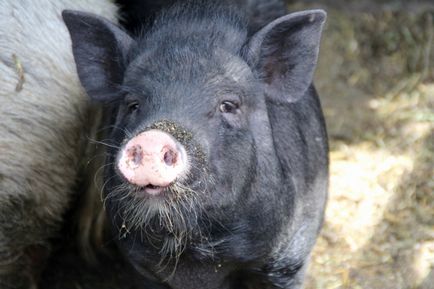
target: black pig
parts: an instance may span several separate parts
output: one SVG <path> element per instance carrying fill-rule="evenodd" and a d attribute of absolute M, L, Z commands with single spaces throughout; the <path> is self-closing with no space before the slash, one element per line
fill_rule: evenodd
<path fill-rule="evenodd" d="M 143 287 L 151 288 L 300 288 L 310 252 L 322 223 L 328 183 L 328 152 L 326 131 L 318 97 L 312 84 L 325 12 L 318 10 L 305 11 L 282 16 L 250 36 L 249 23 L 244 21 L 240 11 L 227 5 L 197 1 L 187 1 L 167 8 L 157 15 L 151 28 L 140 37 L 134 39 L 117 26 L 100 17 L 82 12 L 64 11 L 63 17 L 72 37 L 74 55 L 80 80 L 91 99 L 104 104 L 107 122 L 103 125 L 110 128 L 104 182 L 106 209 L 121 251 L 144 278 Z"/>

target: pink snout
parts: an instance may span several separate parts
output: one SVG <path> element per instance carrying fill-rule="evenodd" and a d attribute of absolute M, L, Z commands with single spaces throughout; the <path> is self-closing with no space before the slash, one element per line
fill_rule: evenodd
<path fill-rule="evenodd" d="M 145 188 L 145 191 L 151 194 L 158 194 L 163 188 L 168 186 L 178 178 L 182 177 L 187 172 L 187 155 L 184 147 L 168 134 L 162 131 L 153 129 L 148 131 L 143 132 L 129 140 L 121 151 L 118 161 L 118 168 L 122 175 L 132 184 Z"/>

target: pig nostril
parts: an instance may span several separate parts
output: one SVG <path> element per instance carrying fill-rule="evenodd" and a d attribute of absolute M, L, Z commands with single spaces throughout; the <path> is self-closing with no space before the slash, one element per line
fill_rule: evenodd
<path fill-rule="evenodd" d="M 167 166 L 172 166 L 176 164 L 177 160 L 177 153 L 171 149 L 168 149 L 164 154 L 164 158 L 163 156 L 164 161 Z"/>
<path fill-rule="evenodd" d="M 127 152 L 129 161 L 135 166 L 139 166 L 141 164 L 143 157 L 143 151 L 141 146 L 139 145 L 135 145 L 128 149 Z"/>

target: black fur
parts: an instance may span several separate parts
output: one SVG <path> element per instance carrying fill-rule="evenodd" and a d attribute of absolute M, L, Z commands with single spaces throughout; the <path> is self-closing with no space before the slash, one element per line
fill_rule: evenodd
<path fill-rule="evenodd" d="M 117 0 L 116 2 L 120 9 L 120 24 L 129 32 L 136 36 L 141 36 L 145 30 L 149 28 L 153 25 L 155 18 L 161 10 L 166 9 L 180 1 L 172 0 L 160 0 L 156 1 L 136 0 Z M 248 21 L 248 26 L 249 36 L 256 32 L 265 25 L 279 17 L 285 15 L 286 9 L 286 2 L 282 0 L 220 0 L 218 2 L 224 5 L 232 5 L 237 9 L 244 12 Z"/>
<path fill-rule="evenodd" d="M 112 222 L 112 231 L 126 257 L 148 282 L 161 283 L 147 288 L 255 288 L 300 288 L 309 254 L 322 223 L 328 180 L 328 152 L 326 131 L 318 98 L 311 81 L 317 59 L 319 40 L 326 13 L 316 10 L 283 16 L 253 33 L 251 17 L 236 6 L 208 1 L 187 1 L 164 8 L 154 16 L 153 24 L 141 32 L 141 36 L 135 39 L 105 20 L 89 14 L 65 11 L 63 16 L 72 36 L 74 53 L 81 82 L 93 100 L 109 103 L 107 112 L 114 128 L 109 134 L 110 143 L 105 174 L 105 192 L 107 213 Z M 185 146 L 193 164 L 189 178 L 179 182 L 179 190 L 165 192 L 162 196 L 136 197 L 139 189 L 129 184 L 118 174 L 115 163 L 120 148 L 130 137 L 153 127 L 169 132 Z M 238 107 L 230 112 L 222 112 L 220 106 L 226 100 Z M 138 103 L 138 109 L 130 110 L 129 103 Z"/>

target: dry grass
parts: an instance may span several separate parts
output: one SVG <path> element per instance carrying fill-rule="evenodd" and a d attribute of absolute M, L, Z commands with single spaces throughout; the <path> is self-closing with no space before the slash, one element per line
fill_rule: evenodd
<path fill-rule="evenodd" d="M 400 10 L 398 3 L 393 10 L 366 5 L 368 10 L 351 11 L 335 8 L 322 4 L 328 11 L 329 19 L 324 38 L 317 78 L 317 86 L 322 98 L 330 135 L 331 151 L 331 185 L 325 225 L 314 251 L 307 285 L 308 289 L 320 288 L 419 289 L 434 288 L 434 75 L 433 10 L 422 9 Z M 316 5 L 295 3 L 291 7 L 291 11 Z"/>

